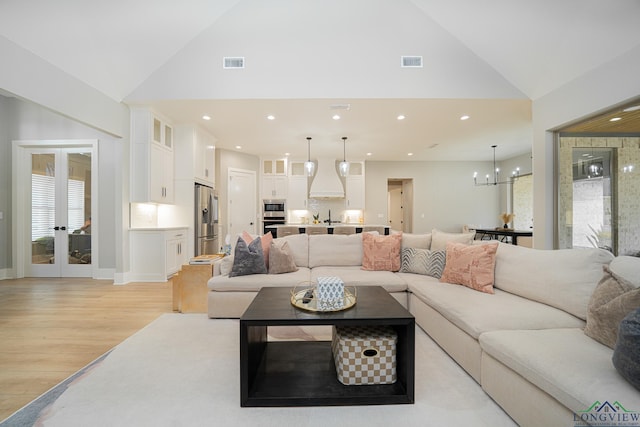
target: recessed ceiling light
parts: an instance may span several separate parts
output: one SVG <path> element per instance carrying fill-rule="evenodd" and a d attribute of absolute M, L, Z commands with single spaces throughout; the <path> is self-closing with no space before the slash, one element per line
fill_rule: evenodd
<path fill-rule="evenodd" d="M 411 156 L 413 156 L 414 153 L 410 152 L 406 155 Z"/>
<path fill-rule="evenodd" d="M 240 145 L 236 145 L 235 148 L 239 150 L 243 149 L 242 148 Z"/>
<path fill-rule="evenodd" d="M 285 156 L 290 156 L 290 154 L 291 153 L 287 152 L 286 151 Z"/>
<path fill-rule="evenodd" d="M 339 120 L 341 117 L 338 115 L 336 114 L 332 116 L 332 119 L 335 120 Z"/>
<path fill-rule="evenodd" d="M 207 149 L 215 149 L 215 146 L 214 145 L 211 145 L 207 146 Z"/>
<path fill-rule="evenodd" d="M 275 120 L 275 116 L 271 115 L 268 115 L 267 118 L 269 120 Z"/>
<path fill-rule="evenodd" d="M 372 156 L 373 153 L 369 152 L 365 154 L 368 156 Z"/>
<path fill-rule="evenodd" d="M 613 118 L 612 118 L 608 121 L 613 122 L 621 120 L 621 117 L 615 117 Z"/>
<path fill-rule="evenodd" d="M 624 109 L 623 111 L 626 112 L 630 112 L 640 110 L 640 104 L 638 105 L 632 106 Z"/>
<path fill-rule="evenodd" d="M 203 115 L 202 118 L 203 120 L 207 120 L 207 121 L 211 120 L 211 117 L 207 115 Z"/>
<path fill-rule="evenodd" d="M 464 115 L 460 117 L 460 120 L 465 121 L 463 120 L 467 120 L 471 117 L 467 115 Z"/>
<path fill-rule="evenodd" d="M 398 115 L 397 118 L 397 120 L 403 120 L 407 117 L 403 115 L 402 115 Z"/>

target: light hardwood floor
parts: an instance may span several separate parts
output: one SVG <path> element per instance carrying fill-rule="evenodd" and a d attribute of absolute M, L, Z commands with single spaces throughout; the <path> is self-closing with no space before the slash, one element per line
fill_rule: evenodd
<path fill-rule="evenodd" d="M 0 280 L 0 420 L 4 419 L 144 327 L 162 314 L 172 311 L 172 282 L 162 283 L 139 283 L 117 286 L 110 281 L 65 278 L 61 279 L 34 279 Z"/>

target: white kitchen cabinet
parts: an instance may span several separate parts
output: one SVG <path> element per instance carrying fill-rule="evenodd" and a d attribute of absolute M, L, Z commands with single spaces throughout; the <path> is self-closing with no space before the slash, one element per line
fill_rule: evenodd
<path fill-rule="evenodd" d="M 148 202 L 173 204 L 174 184 L 173 135 L 173 129 L 168 122 L 147 109 L 135 108 L 131 110 L 131 202 Z"/>
<path fill-rule="evenodd" d="M 287 197 L 288 184 L 287 175 L 287 159 L 262 159 L 262 165 L 261 188 L 261 195 L 263 199 L 286 199 Z"/>
<path fill-rule="evenodd" d="M 350 170 L 345 182 L 346 184 L 346 209 L 365 209 L 365 187 L 364 164 L 363 162 L 350 162 Z"/>
<path fill-rule="evenodd" d="M 215 187 L 215 144 L 217 139 L 197 126 L 189 125 L 176 126 L 175 131 L 175 152 L 174 152 L 176 168 L 175 179 L 188 179 L 208 186 Z"/>
<path fill-rule="evenodd" d="M 308 209 L 308 179 L 305 173 L 304 166 L 304 162 L 290 162 L 287 197 L 287 209 L 296 210 L 304 210 Z"/>
<path fill-rule="evenodd" d="M 262 175 L 272 175 L 287 176 L 287 159 L 263 159 L 263 166 Z"/>
<path fill-rule="evenodd" d="M 286 176 L 263 176 L 261 182 L 262 180 L 262 189 L 261 193 L 263 199 L 287 199 L 288 181 Z"/>
<path fill-rule="evenodd" d="M 130 231 L 131 261 L 131 271 L 132 281 L 164 282 L 179 270 L 182 264 L 186 263 L 188 258 L 187 244 L 187 228 L 167 229 L 142 229 Z"/>

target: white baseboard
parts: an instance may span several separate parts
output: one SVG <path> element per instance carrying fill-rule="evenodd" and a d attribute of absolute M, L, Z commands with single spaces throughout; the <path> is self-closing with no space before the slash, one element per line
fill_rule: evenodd
<path fill-rule="evenodd" d="M 11 279 L 15 278 L 15 274 L 13 269 L 11 268 L 8 268 L 4 269 L 0 269 L 0 280 Z"/>
<path fill-rule="evenodd" d="M 96 273 L 97 273 L 95 279 L 104 280 L 113 280 L 113 278 L 116 273 L 116 269 L 114 268 L 99 268 Z"/>

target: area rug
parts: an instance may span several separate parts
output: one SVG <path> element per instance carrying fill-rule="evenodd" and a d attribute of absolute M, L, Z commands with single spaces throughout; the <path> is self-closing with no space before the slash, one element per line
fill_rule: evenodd
<path fill-rule="evenodd" d="M 416 328 L 416 376 L 415 405 L 279 408 L 240 408 L 239 374 L 239 320 L 211 320 L 204 314 L 165 314 L 116 347 L 110 352 L 1 423 L 0 427 L 29 426 L 47 427 L 124 426 L 223 426 L 227 427 L 266 426 L 278 427 L 294 425 L 304 427 L 357 426 L 515 426 L 514 422 L 483 392 L 479 385 L 442 351 L 420 328 Z M 270 330 L 271 339 L 327 339 L 327 330 L 293 329 Z"/>

